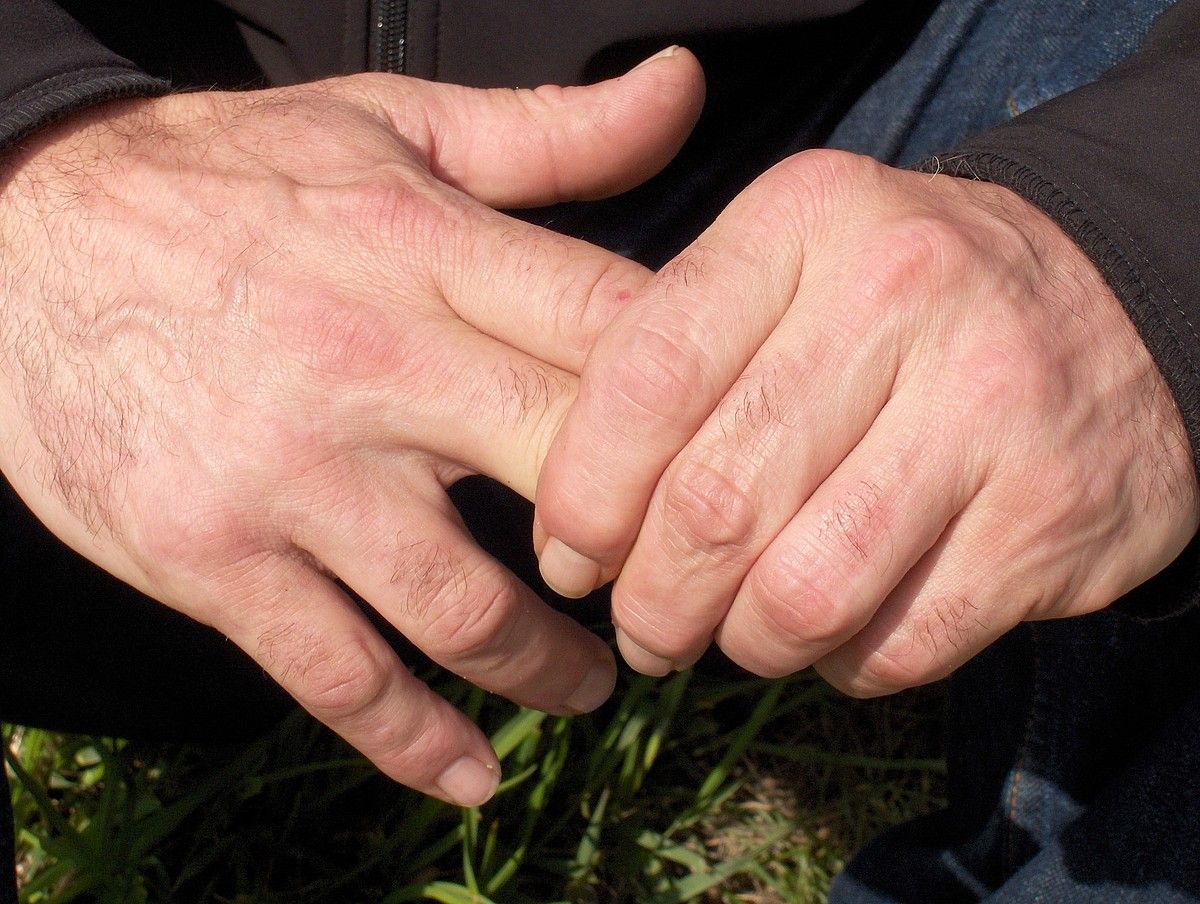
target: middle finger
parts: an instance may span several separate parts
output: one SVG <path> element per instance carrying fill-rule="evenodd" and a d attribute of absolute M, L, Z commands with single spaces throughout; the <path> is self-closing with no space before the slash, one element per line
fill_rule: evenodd
<path fill-rule="evenodd" d="M 703 652 L 751 567 L 814 491 L 860 441 L 886 403 L 895 383 L 900 332 L 896 320 L 858 318 L 850 311 L 863 308 L 851 285 L 828 293 L 843 316 L 830 317 L 826 306 L 807 303 L 810 296 L 823 294 L 819 287 L 801 288 L 802 295 L 692 441 L 676 457 L 654 491 L 648 515 L 613 592 L 614 619 L 621 628 L 621 648 L 634 667 L 652 674 L 686 666 Z"/>

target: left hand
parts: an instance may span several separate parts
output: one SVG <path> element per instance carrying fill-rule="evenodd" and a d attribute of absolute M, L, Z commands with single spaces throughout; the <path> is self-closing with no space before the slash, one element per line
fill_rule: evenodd
<path fill-rule="evenodd" d="M 1045 214 L 1006 189 L 990 184 L 902 171 L 842 152 L 814 151 L 792 157 L 758 179 L 606 329 L 586 362 L 579 396 L 547 458 L 538 488 L 538 545 L 545 577 L 568 595 L 580 595 L 619 573 L 612 604 L 621 650 L 634 669 L 655 675 L 688 665 L 715 639 L 729 657 L 759 675 L 781 676 L 812 664 L 833 684 L 858 697 L 890 692 L 943 677 L 1021 621 L 1084 614 L 1106 606 L 1171 563 L 1195 533 L 1200 515 L 1195 471 L 1182 421 L 1163 379 L 1123 309 L 1090 261 Z"/>

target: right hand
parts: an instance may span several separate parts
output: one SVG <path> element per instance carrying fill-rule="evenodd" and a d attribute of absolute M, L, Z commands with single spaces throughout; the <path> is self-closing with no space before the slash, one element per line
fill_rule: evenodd
<path fill-rule="evenodd" d="M 616 667 L 601 641 L 551 609 L 471 541 L 443 489 L 469 472 L 488 473 L 531 498 L 542 456 L 575 392 L 576 377 L 592 339 L 621 303 L 649 277 L 641 267 L 591 246 L 512 220 L 488 208 L 612 194 L 642 181 L 671 159 L 698 116 L 704 82 L 694 57 L 679 51 L 615 80 L 587 88 L 479 91 L 372 74 L 262 92 L 193 94 L 111 103 L 46 130 L 7 160 L 0 183 L 0 468 L 47 528 L 95 563 L 151 596 L 227 634 L 304 706 L 400 782 L 454 803 L 477 804 L 492 796 L 500 767 L 482 732 L 412 676 L 335 580 L 341 580 L 435 661 L 490 691 L 553 713 L 586 712 L 610 695 Z"/>

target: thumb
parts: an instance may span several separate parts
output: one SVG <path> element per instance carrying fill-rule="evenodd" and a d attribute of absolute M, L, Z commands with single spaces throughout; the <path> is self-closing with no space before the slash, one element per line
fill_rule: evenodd
<path fill-rule="evenodd" d="M 401 110 L 393 111 L 393 120 L 407 138 L 422 144 L 434 175 L 493 207 L 537 206 L 558 201 L 606 197 L 630 189 L 656 174 L 675 156 L 697 121 L 705 98 L 704 76 L 697 58 L 681 47 L 669 47 L 618 78 L 584 87 L 543 86 L 535 89 L 483 89 L 409 80 Z"/>

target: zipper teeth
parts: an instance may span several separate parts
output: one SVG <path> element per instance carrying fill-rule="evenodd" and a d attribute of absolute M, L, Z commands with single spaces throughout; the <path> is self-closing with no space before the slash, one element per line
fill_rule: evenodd
<path fill-rule="evenodd" d="M 378 67 L 381 71 L 399 74 L 404 72 L 406 61 L 406 52 L 408 0 L 378 0 L 375 26 Z"/>

